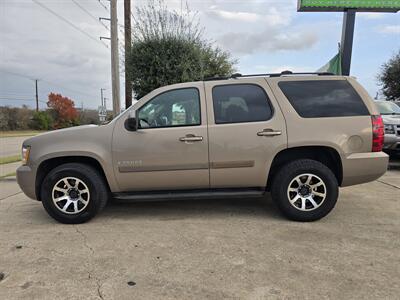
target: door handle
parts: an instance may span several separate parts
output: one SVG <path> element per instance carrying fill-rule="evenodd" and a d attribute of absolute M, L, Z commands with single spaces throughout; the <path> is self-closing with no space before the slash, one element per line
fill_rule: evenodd
<path fill-rule="evenodd" d="M 192 134 L 188 134 L 184 137 L 180 137 L 179 140 L 179 141 L 184 142 L 196 142 L 204 140 L 202 136 L 196 136 Z"/>
<path fill-rule="evenodd" d="M 262 131 L 257 133 L 258 136 L 264 136 L 268 137 L 277 136 L 282 134 L 282 132 L 278 130 L 276 131 L 275 131 L 271 129 L 265 129 Z"/>

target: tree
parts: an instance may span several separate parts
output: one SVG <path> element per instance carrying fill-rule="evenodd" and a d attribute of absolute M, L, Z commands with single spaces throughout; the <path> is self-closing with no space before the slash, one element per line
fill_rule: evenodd
<path fill-rule="evenodd" d="M 383 64 L 382 68 L 381 73 L 378 77 L 378 79 L 382 86 L 382 91 L 387 100 L 395 101 L 396 100 L 400 100 L 400 51 L 392 57 L 387 63 Z"/>
<path fill-rule="evenodd" d="M 175 83 L 194 81 L 214 76 L 226 76 L 233 73 L 236 61 L 231 59 L 230 54 L 222 50 L 203 38 L 203 29 L 199 25 L 199 20 L 196 13 L 191 12 L 188 6 L 180 13 L 168 10 L 163 0 L 157 2 L 151 0 L 144 6 L 138 7 L 134 23 L 135 30 L 132 39 L 132 45 L 126 66 L 126 71 L 133 84 L 133 89 L 137 97 L 140 98 L 158 87 Z"/>
<path fill-rule="evenodd" d="M 61 94 L 49 93 L 47 105 L 51 110 L 53 115 L 54 123 L 54 128 L 61 128 L 71 126 L 78 125 L 78 113 L 72 100 L 66 97 L 63 97 Z"/>

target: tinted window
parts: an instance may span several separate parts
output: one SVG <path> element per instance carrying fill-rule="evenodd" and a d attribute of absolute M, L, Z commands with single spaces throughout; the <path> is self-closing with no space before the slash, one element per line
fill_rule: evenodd
<path fill-rule="evenodd" d="M 236 85 L 227 85 L 214 87 L 212 92 L 215 121 L 216 124 L 250 122 L 265 121 L 271 118 L 272 114 L 272 110 L 270 106 L 269 101 L 265 92 L 260 86 L 248 84 L 240 84 Z"/>
<path fill-rule="evenodd" d="M 185 89 L 178 89 L 165 92 L 155 97 L 140 108 L 138 116 L 139 116 L 140 128 L 155 128 L 164 127 L 200 125 L 200 104 L 199 93 L 196 88 L 189 88 Z"/>
<path fill-rule="evenodd" d="M 306 118 L 329 117 L 351 116 L 370 115 L 364 103 L 361 98 L 350 84 L 350 83 L 344 80 L 314 80 L 312 81 L 288 81 L 280 82 L 279 86 L 291 104 L 300 116 Z"/>

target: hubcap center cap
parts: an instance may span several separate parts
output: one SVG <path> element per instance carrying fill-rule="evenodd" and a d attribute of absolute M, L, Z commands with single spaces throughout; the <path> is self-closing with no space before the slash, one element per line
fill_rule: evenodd
<path fill-rule="evenodd" d="M 311 193 L 311 188 L 307 185 L 302 185 L 299 189 L 298 191 L 301 196 L 306 197 L 310 195 Z"/>
<path fill-rule="evenodd" d="M 69 190 L 68 195 L 69 193 L 70 198 L 75 200 L 79 198 L 80 194 L 78 190 L 74 189 L 70 189 L 72 190 Z"/>

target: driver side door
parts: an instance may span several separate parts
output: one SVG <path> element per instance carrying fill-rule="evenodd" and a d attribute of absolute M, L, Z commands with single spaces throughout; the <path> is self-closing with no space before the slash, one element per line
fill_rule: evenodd
<path fill-rule="evenodd" d="M 137 107 L 135 113 L 139 120 L 139 128 L 135 131 L 129 131 L 124 127 L 124 123 L 129 114 L 125 114 L 118 122 L 114 131 L 113 142 L 113 160 L 115 176 L 121 191 L 168 190 L 209 188 L 208 143 L 206 110 L 205 105 L 204 88 L 202 83 L 189 85 L 183 84 L 173 89 L 166 89 Z"/>

